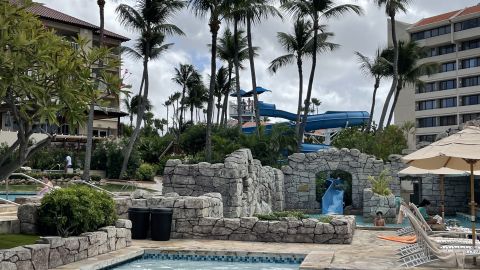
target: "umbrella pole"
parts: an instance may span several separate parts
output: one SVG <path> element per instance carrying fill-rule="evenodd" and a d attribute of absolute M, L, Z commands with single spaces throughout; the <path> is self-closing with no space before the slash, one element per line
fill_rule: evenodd
<path fill-rule="evenodd" d="M 472 233 L 472 243 L 473 247 L 475 247 L 476 241 L 476 212 L 475 207 L 474 186 L 474 181 L 473 166 L 475 162 L 474 160 L 467 160 L 467 161 L 470 165 L 470 184 L 471 200 L 470 204 L 471 210 Z M 473 261 L 476 266 L 476 257 L 475 258 L 474 256 Z"/>
<path fill-rule="evenodd" d="M 442 223 L 445 223 L 445 203 L 444 199 L 445 195 L 444 188 L 444 175 L 440 175 L 440 182 L 441 200 L 441 207 Z"/>

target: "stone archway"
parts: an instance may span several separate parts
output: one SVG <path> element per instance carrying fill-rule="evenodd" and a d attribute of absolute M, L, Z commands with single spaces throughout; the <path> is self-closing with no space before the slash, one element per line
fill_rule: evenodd
<path fill-rule="evenodd" d="M 296 153 L 290 156 L 288 165 L 284 166 L 282 170 L 284 174 L 285 206 L 286 209 L 317 209 L 315 182 L 316 174 L 323 171 L 330 171 L 341 170 L 351 174 L 352 178 L 352 206 L 355 208 L 362 208 L 363 198 L 363 189 L 371 186 L 369 185 L 368 176 L 373 175 L 379 175 L 384 169 L 388 169 L 395 180 L 391 185 L 392 190 L 397 197 L 400 193 L 400 182 L 397 176 L 397 172 L 406 166 L 400 159 L 400 155 L 393 155 L 389 157 L 389 162 L 385 163 L 374 156 L 365 154 L 356 149 L 339 149 L 332 148 L 327 150 L 313 153 Z"/>

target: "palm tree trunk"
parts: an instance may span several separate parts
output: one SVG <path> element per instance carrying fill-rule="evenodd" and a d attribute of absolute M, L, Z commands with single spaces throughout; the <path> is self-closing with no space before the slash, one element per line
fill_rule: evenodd
<path fill-rule="evenodd" d="M 252 42 L 251 23 L 251 19 L 249 16 L 247 19 L 247 32 L 248 48 L 249 56 L 250 68 L 252 84 L 254 97 L 254 110 L 255 114 L 256 130 L 256 134 L 258 138 L 260 135 L 260 122 L 259 107 L 256 81 L 256 77 L 254 59 L 254 52 Z"/>
<path fill-rule="evenodd" d="M 215 80 L 212 78 L 215 78 L 216 70 L 217 43 L 217 39 L 218 31 L 220 27 L 220 22 L 217 17 L 213 17 L 210 22 L 210 29 L 212 36 L 212 40 L 211 45 L 212 43 L 211 54 L 211 77 L 209 91 L 208 95 L 207 116 L 206 141 L 206 161 L 209 162 L 211 161 L 212 153 L 212 143 L 211 139 L 212 125 L 212 116 L 213 112 L 214 100 Z"/>
<path fill-rule="evenodd" d="M 313 87 L 313 83 L 315 74 L 317 55 L 316 53 L 318 44 L 318 30 L 319 24 L 318 20 L 318 15 L 319 14 L 315 13 L 314 18 L 314 37 L 313 46 L 312 65 L 309 80 L 306 99 L 305 100 L 305 105 L 304 112 L 301 125 L 300 124 L 299 136 L 297 144 L 298 151 L 302 150 L 301 149 L 301 145 L 303 141 L 303 136 L 305 129 L 307 119 L 309 110 L 311 95 Z"/>
<path fill-rule="evenodd" d="M 366 131 L 368 132 L 370 131 L 373 120 L 374 112 L 375 107 L 377 90 L 378 90 L 380 83 L 380 78 L 378 77 L 374 79 L 376 80 L 375 81 L 373 94 L 371 108 L 369 118 L 367 125 Z"/>
<path fill-rule="evenodd" d="M 220 95 L 217 99 L 217 101 L 216 108 L 217 106 L 216 124 L 218 125 L 220 120 L 220 116 L 221 100 L 221 93 Z"/>
<path fill-rule="evenodd" d="M 233 65 L 230 61 L 228 64 L 228 80 L 229 90 L 225 95 L 223 102 L 222 111 L 221 121 L 221 125 L 226 125 L 228 117 L 227 115 L 228 109 L 228 101 L 231 89 L 232 75 L 233 69 Z"/>
<path fill-rule="evenodd" d="M 398 99 L 400 92 L 402 89 L 402 83 L 403 83 L 401 79 L 399 79 L 396 89 L 394 98 L 393 102 L 389 115 L 388 120 L 386 125 L 387 127 L 390 125 L 393 118 L 394 111 L 397 104 Z"/>
<path fill-rule="evenodd" d="M 169 117 L 169 106 L 168 105 L 166 106 L 167 110 L 167 117 L 166 121 L 167 119 L 166 124 L 166 129 L 168 133 L 168 129 Z"/>
<path fill-rule="evenodd" d="M 184 107 L 183 109 L 184 103 L 183 105 L 185 96 L 186 89 L 186 85 L 184 84 L 183 86 L 181 99 L 180 102 L 182 106 L 182 108 L 180 112 L 179 125 L 181 127 L 183 123 Z"/>
<path fill-rule="evenodd" d="M 84 163 L 83 173 L 82 178 L 87 181 L 91 180 L 90 179 L 90 171 L 91 159 L 93 144 L 93 129 L 95 101 L 92 99 L 89 109 L 87 128 L 87 137 L 85 154 Z M 104 42 L 104 12 L 105 0 L 98 0 L 97 5 L 99 6 L 100 22 L 100 28 L 99 47 L 102 47 Z M 99 67 L 101 68 L 103 65 L 103 61 L 99 61 Z M 100 83 L 98 80 L 97 82 L 98 86 Z M 99 77 L 99 74 L 95 75 Z"/>
<path fill-rule="evenodd" d="M 299 77 L 299 96 L 298 101 L 297 116 L 295 128 L 295 133 L 297 137 L 297 141 L 300 140 L 301 135 L 300 134 L 301 113 L 303 97 L 303 66 L 301 56 L 300 54 L 297 58 L 297 65 Z"/>
<path fill-rule="evenodd" d="M 392 38 L 394 54 L 393 71 L 393 79 L 391 87 L 389 92 L 386 98 L 385 103 L 383 107 L 381 116 L 378 129 L 382 131 L 385 119 L 391 99 L 395 91 L 396 87 L 398 83 L 398 64 L 399 52 L 397 39 L 396 34 L 395 17 L 396 16 L 392 15 L 390 16 L 391 20 L 391 26 Z"/>
<path fill-rule="evenodd" d="M 190 110 L 191 118 L 190 118 L 192 122 L 192 124 L 194 124 L 193 111 L 193 107 L 194 109 L 193 104 L 190 108 Z"/>
<path fill-rule="evenodd" d="M 119 178 L 122 178 L 126 176 L 126 172 L 128 165 L 129 159 L 136 141 L 140 132 L 141 124 L 145 111 L 145 104 L 148 99 L 149 83 L 148 69 L 149 51 L 149 44 L 147 40 L 145 55 L 144 57 L 143 70 L 143 96 L 138 107 L 136 123 L 136 126 L 134 131 L 124 152 L 124 157 L 120 173 Z"/>
<path fill-rule="evenodd" d="M 239 20 L 236 16 L 234 24 L 234 57 L 235 65 L 234 63 L 235 69 L 236 88 L 237 98 L 237 108 L 238 126 L 239 132 L 242 133 L 242 124 L 243 126 L 242 115 L 243 113 L 241 104 L 240 85 L 240 77 L 239 68 L 240 64 L 239 59 L 238 45 L 239 47 L 238 40 L 238 24 Z"/>

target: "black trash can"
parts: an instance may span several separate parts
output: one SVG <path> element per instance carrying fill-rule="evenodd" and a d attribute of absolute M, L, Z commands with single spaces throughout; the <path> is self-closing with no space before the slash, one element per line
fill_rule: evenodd
<path fill-rule="evenodd" d="M 150 209 L 148 208 L 129 208 L 128 212 L 128 216 L 132 223 L 132 227 L 131 231 L 132 235 L 132 239 L 146 239 L 149 227 L 150 219 Z"/>
<path fill-rule="evenodd" d="M 157 241 L 166 241 L 170 240 L 171 226 L 172 220 L 173 210 L 169 208 L 151 208 L 151 239 Z"/>

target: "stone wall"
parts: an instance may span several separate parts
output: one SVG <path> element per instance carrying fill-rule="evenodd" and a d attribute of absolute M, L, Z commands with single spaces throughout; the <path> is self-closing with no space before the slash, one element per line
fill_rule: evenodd
<path fill-rule="evenodd" d="M 131 222 L 128 220 L 118 220 L 115 226 L 110 226 L 99 229 L 100 231 L 84 233 L 77 237 L 70 237 L 66 238 L 58 237 L 41 237 L 36 244 L 22 246 L 10 249 L 0 250 L 0 269 L 5 270 L 13 269 L 16 270 L 28 270 L 33 269 L 38 270 L 42 270 L 54 268 L 67 264 L 117 250 L 131 245 Z"/>
<path fill-rule="evenodd" d="M 223 218 L 223 209 L 222 196 L 218 193 L 208 193 L 198 197 L 180 196 L 170 193 L 168 197 L 154 197 L 147 199 L 132 199 L 132 206 L 153 208 L 162 207 L 173 208 L 172 238 L 192 238 L 247 241 L 279 242 L 317 243 L 340 244 L 351 244 L 355 227 L 355 220 L 353 216 L 334 216 L 330 222 L 323 223 L 316 219 L 308 219 L 300 220 L 289 218 L 279 221 L 262 221 L 255 217 Z"/>
<path fill-rule="evenodd" d="M 395 180 L 391 184 L 391 189 L 396 196 L 400 196 L 400 181 L 396 173 L 407 166 L 401 160 L 399 155 L 391 155 L 388 162 L 385 163 L 371 155 L 365 154 L 356 149 L 339 149 L 331 148 L 326 150 L 313 153 L 297 153 L 288 157 L 289 163 L 281 169 L 284 173 L 285 205 L 285 209 L 319 209 L 319 204 L 316 200 L 316 186 L 315 182 L 317 173 L 327 171 L 342 170 L 352 175 L 352 199 L 354 208 L 361 208 L 363 205 L 363 189 L 370 187 L 368 176 L 373 175 L 379 175 L 384 169 L 388 169 Z"/>
<path fill-rule="evenodd" d="M 281 171 L 267 166 L 262 166 L 260 161 L 253 159 L 250 149 L 242 149 L 234 152 L 226 157 L 224 163 L 212 164 L 203 162 L 198 164 L 184 164 L 179 160 L 169 160 L 165 165 L 163 185 L 165 193 L 175 192 L 183 196 L 198 196 L 205 193 L 217 192 L 221 194 L 224 202 L 224 213 L 225 217 L 230 217 L 251 216 L 256 213 L 267 213 L 273 210 L 278 211 L 283 210 L 284 204 L 283 175 Z"/>
<path fill-rule="evenodd" d="M 445 190 L 444 188 L 445 196 L 445 215 L 455 215 L 456 212 L 460 212 L 469 213 L 468 206 L 470 195 L 470 186 L 469 176 L 456 176 L 452 177 L 445 177 L 444 182 Z M 434 175 L 422 175 L 421 180 L 421 190 L 420 199 L 428 199 L 432 204 L 430 207 L 432 214 L 441 214 L 441 208 L 440 210 L 441 203 L 440 180 L 438 176 Z"/>
<path fill-rule="evenodd" d="M 387 223 L 392 224 L 396 224 L 396 210 L 395 197 L 393 194 L 388 196 L 382 196 L 374 193 L 371 188 L 368 188 L 363 190 L 363 216 L 365 222 L 372 222 L 375 217 L 377 212 L 382 212 L 384 218 Z"/>

